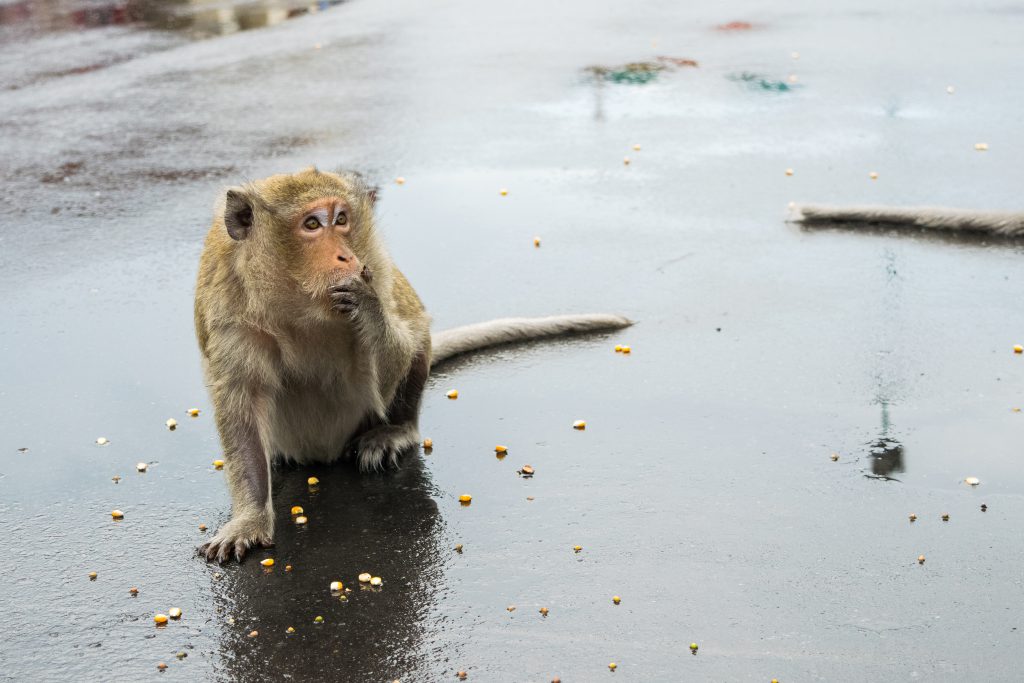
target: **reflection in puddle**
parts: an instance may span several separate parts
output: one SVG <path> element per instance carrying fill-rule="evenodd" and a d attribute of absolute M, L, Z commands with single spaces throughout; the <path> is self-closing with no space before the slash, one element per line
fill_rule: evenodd
<path fill-rule="evenodd" d="M 871 467 L 871 475 L 866 475 L 876 478 L 899 481 L 890 475 L 904 472 L 904 446 L 896 440 L 891 438 L 881 438 L 869 445 L 869 455 Z"/>
<path fill-rule="evenodd" d="M 381 681 L 427 680 L 429 611 L 445 588 L 444 567 L 455 554 L 442 540 L 444 527 L 419 455 L 412 455 L 397 472 L 365 476 L 344 465 L 297 471 L 285 469 L 275 477 L 276 547 L 254 551 L 242 566 L 210 567 L 210 573 L 224 573 L 214 584 L 223 634 L 218 658 L 230 681 L 326 680 Z M 357 581 L 363 571 L 383 578 L 383 586 L 374 589 Z M 309 523 L 297 526 L 289 512 L 293 505 L 301 506 Z M 333 594 L 329 586 L 339 580 L 351 592 Z M 275 559 L 274 567 L 265 570 L 258 561 L 269 556 Z M 311 490 L 305 480 L 314 473 L 321 482 Z"/>
<path fill-rule="evenodd" d="M 234 32 L 271 26 L 294 17 L 317 12 L 341 3 L 344 0 L 249 0 L 127 0 L 103 3 L 88 3 L 75 0 L 23 0 L 0 5 L 0 26 L 15 25 L 30 31 L 44 32 L 86 29 L 120 25 L 145 24 L 155 28 L 182 31 L 197 37 L 229 34 Z"/>

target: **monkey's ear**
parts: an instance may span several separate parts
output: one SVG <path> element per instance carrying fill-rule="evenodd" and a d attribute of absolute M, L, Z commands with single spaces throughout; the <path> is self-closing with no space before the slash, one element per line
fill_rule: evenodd
<path fill-rule="evenodd" d="M 246 239 L 250 234 L 254 220 L 252 203 L 247 193 L 241 189 L 232 188 L 227 191 L 226 196 L 224 215 L 224 222 L 228 233 L 231 238 L 237 241 Z"/>

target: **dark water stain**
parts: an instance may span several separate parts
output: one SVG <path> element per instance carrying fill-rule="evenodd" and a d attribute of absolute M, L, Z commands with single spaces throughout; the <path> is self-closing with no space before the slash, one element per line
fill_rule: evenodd
<path fill-rule="evenodd" d="M 184 32 L 196 37 L 221 35 L 271 26 L 296 17 L 321 11 L 342 3 L 345 0 L 319 0 L 312 2 L 299 0 L 222 2 L 217 0 L 195 0 L 191 2 L 152 0 L 126 0 L 96 4 L 55 0 L 24 0 L 0 6 L 0 26 L 12 26 L 29 33 L 88 30 L 113 26 L 141 26 Z"/>
<path fill-rule="evenodd" d="M 645 85 L 655 80 L 660 74 L 674 71 L 678 68 L 696 67 L 700 65 L 694 59 L 663 56 L 658 56 L 654 61 L 645 61 L 633 62 L 617 66 L 591 66 L 584 69 L 597 82 L 603 81 L 617 84 L 636 85 Z"/>
<path fill-rule="evenodd" d="M 772 79 L 764 75 L 745 71 L 727 75 L 727 79 L 744 84 L 753 90 L 759 91 L 776 92 L 789 92 L 796 89 L 799 86 L 780 80 Z"/>

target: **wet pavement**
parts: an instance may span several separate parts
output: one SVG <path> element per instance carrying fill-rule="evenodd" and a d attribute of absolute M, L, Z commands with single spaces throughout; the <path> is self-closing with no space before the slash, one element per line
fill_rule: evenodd
<path fill-rule="evenodd" d="M 1024 657 L 1021 434 L 1024 430 L 1024 358 L 1011 350 L 1024 339 L 1022 244 L 850 230 L 805 231 L 785 221 L 789 201 L 1020 208 L 1021 101 L 1018 80 L 1024 12 L 1005 2 L 734 3 L 702 7 L 673 3 L 382 3 L 354 0 L 344 3 L 6 2 L 0 5 L 0 171 L 6 198 L 0 209 L 0 534 L 5 540 L 0 679 L 422 681 L 448 680 L 521 681 L 1018 680 Z M 192 327 L 192 295 L 198 255 L 217 193 L 227 184 L 310 165 L 357 168 L 381 185 L 380 220 L 394 256 L 431 310 L 437 329 L 498 316 L 598 311 L 624 312 L 640 322 L 623 333 L 491 352 L 440 370 L 429 383 L 420 428 L 435 444 L 395 474 L 361 476 L 348 467 L 284 470 L 274 478 L 278 544 L 240 566 L 210 567 L 191 553 L 230 513 Z M 384 578 L 383 587 L 362 589 L 355 578 L 366 570 Z M 172 607 L 185 615 L 157 629 L 151 617 Z M 344 603 L 327 589 L 334 579 L 353 588 Z M 291 523 L 294 504 L 304 506 L 309 525 Z"/>

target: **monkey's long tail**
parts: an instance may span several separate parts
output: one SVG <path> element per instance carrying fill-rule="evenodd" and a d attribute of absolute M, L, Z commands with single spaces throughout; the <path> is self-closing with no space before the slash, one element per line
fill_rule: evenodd
<path fill-rule="evenodd" d="M 469 325 L 435 333 L 432 338 L 432 367 L 456 356 L 494 346 L 571 334 L 620 329 L 632 325 L 633 321 L 625 317 L 612 314 L 579 314 L 532 318 L 507 318 Z"/>
<path fill-rule="evenodd" d="M 926 228 L 941 231 L 964 231 L 1011 237 L 1024 236 L 1024 212 L 1000 212 L 934 207 L 835 206 L 816 205 L 801 205 L 794 208 L 795 221 L 812 226 L 824 226 L 832 224 L 874 224 Z"/>

